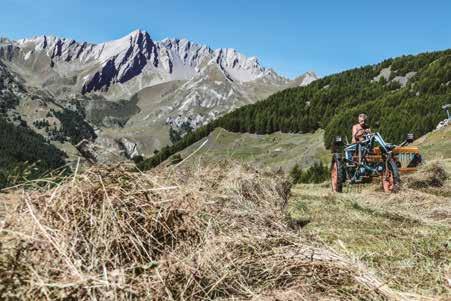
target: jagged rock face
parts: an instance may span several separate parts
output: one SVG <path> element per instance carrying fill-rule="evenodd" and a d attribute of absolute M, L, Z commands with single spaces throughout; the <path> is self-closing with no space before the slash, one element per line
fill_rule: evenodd
<path fill-rule="evenodd" d="M 118 142 L 120 146 L 123 150 L 127 158 L 132 159 L 140 155 L 138 151 L 138 147 L 137 143 L 135 143 L 126 138 L 121 138 Z"/>
<path fill-rule="evenodd" d="M 234 49 L 219 49 L 215 51 L 215 61 L 228 76 L 233 80 L 237 80 L 241 82 L 246 82 L 254 80 L 265 75 L 265 70 L 259 63 L 256 57 L 247 58 L 243 55 L 239 53 Z"/>
<path fill-rule="evenodd" d="M 118 162 L 125 159 L 133 159 L 140 155 L 137 143 L 133 142 L 128 139 L 123 137 L 119 139 L 115 140 L 108 137 L 102 137 L 95 142 L 85 139 L 83 140 L 75 146 L 81 156 L 85 159 L 92 164 L 109 164 Z"/>
<path fill-rule="evenodd" d="M 180 129 L 184 127 L 189 127 L 190 129 L 194 129 L 199 127 L 203 125 L 207 122 L 208 119 L 206 117 L 199 114 L 193 115 L 192 116 L 179 114 L 180 115 L 168 117 L 166 120 L 167 124 L 174 128 L 178 128 Z M 213 117 L 214 117 L 214 113 L 212 112 Z"/>
<path fill-rule="evenodd" d="M 109 45 L 103 45 L 99 56 L 102 61 L 102 55 L 106 61 L 103 65 L 102 69 L 94 74 L 83 86 L 82 93 L 86 93 L 94 91 L 107 90 L 111 84 L 118 83 L 125 83 L 141 73 L 144 67 L 149 63 L 156 67 L 158 66 L 158 56 L 156 46 L 147 33 L 138 32 L 129 36 L 129 39 L 123 39 L 116 42 L 118 48 L 123 50 L 117 54 L 110 57 L 107 56 L 115 53 L 111 49 L 115 46 Z"/>
<path fill-rule="evenodd" d="M 212 50 L 206 46 L 193 43 L 185 39 L 180 40 L 174 39 L 166 39 L 157 43 L 159 57 L 159 61 L 162 65 L 165 71 L 178 77 L 177 79 L 186 79 L 190 78 L 199 71 L 203 63 L 211 57 Z"/>
<path fill-rule="evenodd" d="M 410 80 L 418 73 L 416 72 L 409 72 L 407 73 L 403 76 L 396 76 L 390 81 L 390 79 L 392 74 L 391 65 L 390 67 L 384 68 L 380 71 L 380 74 L 373 78 L 373 81 L 377 82 L 381 80 L 382 77 L 386 82 L 396 82 L 402 87 L 405 87 Z"/>
<path fill-rule="evenodd" d="M 78 144 L 76 146 L 77 150 L 78 150 L 82 157 L 84 157 L 89 163 L 94 164 L 98 163 L 98 151 L 93 143 L 87 140 L 83 140 Z"/>

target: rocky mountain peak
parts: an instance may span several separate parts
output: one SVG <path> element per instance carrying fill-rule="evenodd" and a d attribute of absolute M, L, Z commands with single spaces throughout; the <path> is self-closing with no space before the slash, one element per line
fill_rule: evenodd
<path fill-rule="evenodd" d="M 319 76 L 313 71 L 309 71 L 294 79 L 294 82 L 299 86 L 306 86 L 308 85 L 319 78 Z"/>
<path fill-rule="evenodd" d="M 216 63 L 220 65 L 229 76 L 233 79 L 242 82 L 247 82 L 255 80 L 263 76 L 266 69 L 260 65 L 259 60 L 255 57 L 251 57 L 249 58 L 240 53 L 236 49 L 230 48 L 221 48 L 214 51 L 215 55 L 215 59 Z"/>

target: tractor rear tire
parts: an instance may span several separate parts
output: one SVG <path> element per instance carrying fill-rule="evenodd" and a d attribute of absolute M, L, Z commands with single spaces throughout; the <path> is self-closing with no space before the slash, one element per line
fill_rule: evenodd
<path fill-rule="evenodd" d="M 385 170 L 382 174 L 381 176 L 382 180 L 382 187 L 385 193 L 395 193 L 399 191 L 400 189 L 400 174 L 399 169 L 396 163 L 393 159 L 388 159 L 385 164 L 386 166 Z"/>
<path fill-rule="evenodd" d="M 344 174 L 344 167 L 342 162 L 335 156 L 334 156 L 331 163 L 331 170 L 330 168 L 331 174 L 331 183 L 332 191 L 335 192 L 341 193 L 343 190 L 343 184 L 345 180 Z"/>

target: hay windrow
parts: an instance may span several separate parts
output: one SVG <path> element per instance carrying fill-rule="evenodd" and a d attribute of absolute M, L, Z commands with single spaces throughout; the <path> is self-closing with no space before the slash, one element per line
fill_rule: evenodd
<path fill-rule="evenodd" d="M 313 246 L 302 240 L 296 232 L 288 227 L 285 209 L 290 185 L 281 175 L 263 172 L 236 164 L 223 164 L 216 167 L 193 170 L 158 169 L 147 173 L 131 173 L 121 166 L 109 167 L 94 167 L 48 191 L 24 193 L 17 209 L 6 218 L 0 255 L 0 298 L 5 299 L 16 297 L 20 299 L 73 299 L 91 300 L 132 299 L 168 300 L 250 299 L 285 300 L 358 297 L 364 299 L 399 298 L 398 294 L 387 288 L 361 265 L 346 257 L 320 246 Z"/>
<path fill-rule="evenodd" d="M 448 179 L 449 179 L 449 175 L 443 165 L 440 161 L 432 161 L 427 163 L 423 166 L 415 173 L 410 175 L 403 178 L 406 186 L 413 189 L 438 188 L 443 187 Z"/>

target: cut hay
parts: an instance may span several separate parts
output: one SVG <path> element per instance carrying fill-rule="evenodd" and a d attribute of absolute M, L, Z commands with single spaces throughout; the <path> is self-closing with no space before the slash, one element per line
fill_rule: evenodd
<path fill-rule="evenodd" d="M 404 177 L 403 181 L 407 187 L 414 189 L 435 188 L 439 188 L 444 186 L 446 182 L 449 178 L 449 176 L 444 166 L 438 161 L 432 161 L 427 163 L 423 166 L 415 173 Z"/>
<path fill-rule="evenodd" d="M 388 288 L 361 264 L 321 246 L 310 245 L 288 226 L 285 208 L 290 184 L 278 175 L 262 172 L 235 164 L 225 164 L 213 168 L 192 170 L 159 169 L 145 174 L 128 172 L 124 167 L 95 167 L 68 179 L 58 186 L 47 191 L 25 192 L 16 210 L 8 215 L 2 231 L 0 258 L 0 299 L 31 299 L 122 300 L 135 299 L 158 300 L 209 300 L 214 299 L 283 300 L 348 299 L 401 299 L 400 295 Z"/>

